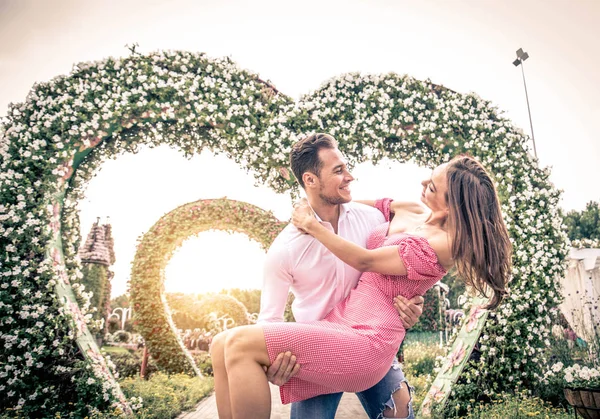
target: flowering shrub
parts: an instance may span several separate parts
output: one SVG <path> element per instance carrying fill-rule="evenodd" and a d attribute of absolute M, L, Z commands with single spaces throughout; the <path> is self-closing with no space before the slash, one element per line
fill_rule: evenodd
<path fill-rule="evenodd" d="M 600 248 L 600 239 L 591 239 L 583 238 L 585 239 L 572 240 L 570 243 L 571 247 L 572 247 L 576 249 L 597 248 L 595 249 Z"/>
<path fill-rule="evenodd" d="M 595 388 L 600 389 L 600 367 L 590 367 L 577 364 L 572 365 L 565 368 L 562 362 L 559 362 L 552 365 L 552 367 L 545 373 L 544 377 L 546 381 L 550 380 L 557 379 L 563 383 L 565 387 L 574 388 Z"/>
<path fill-rule="evenodd" d="M 77 207 L 86 183 L 105 159 L 136 150 L 142 145 L 170 144 L 189 157 L 205 148 L 228 155 L 263 183 L 282 193 L 296 188 L 286 166 L 291 145 L 299 138 L 320 130 L 333 134 L 351 164 L 388 158 L 432 167 L 464 151 L 479 159 L 495 175 L 514 249 L 514 264 L 510 298 L 488 319 L 480 357 L 463 373 L 462 401 L 482 392 L 490 395 L 508 386 L 527 386 L 540 376 L 544 348 L 548 343 L 551 309 L 558 304 L 557 280 L 563 273 L 567 247 L 557 206 L 559 193 L 549 182 L 549 170 L 540 169 L 525 148 L 526 137 L 486 101 L 473 94 L 460 94 L 434 84 L 395 74 L 375 75 L 346 74 L 333 78 L 296 103 L 254 74 L 240 69 L 228 58 L 214 59 L 190 52 L 160 52 L 76 65 L 71 74 L 34 85 L 25 102 L 11 105 L 0 127 L 0 247 L 3 251 L 0 272 L 0 401 L 0 410 L 26 412 L 67 413 L 83 418 L 94 410 L 127 409 L 126 401 L 86 326 L 91 316 L 77 302 L 74 287 L 81 281 L 81 267 L 76 255 L 80 240 Z M 148 304 L 161 323 L 156 328 L 168 334 L 171 329 L 160 300 Z M 147 267 L 155 272 L 164 260 Z"/>
<path fill-rule="evenodd" d="M 210 229 L 244 233 L 262 245 L 266 249 L 285 225 L 270 213 L 249 204 L 225 199 L 197 201 L 183 205 L 163 216 L 143 237 L 138 245 L 132 266 L 130 285 L 130 299 L 132 304 L 136 329 L 145 339 L 149 351 L 158 364 L 167 372 L 176 373 L 183 372 L 201 374 L 192 357 L 185 348 L 173 322 L 164 292 L 164 271 L 174 251 L 189 237 Z M 207 314 L 211 311 L 231 311 L 234 317 L 233 324 L 247 324 L 247 312 L 244 306 L 233 297 L 224 295 L 208 297 L 199 303 L 198 309 Z"/>
<path fill-rule="evenodd" d="M 518 394 L 502 394 L 490 404 L 485 404 L 471 406 L 467 416 L 460 416 L 464 419 L 519 419 L 532 417 L 542 419 L 572 419 L 572 414 L 561 408 L 554 407 L 549 403 L 539 398 L 530 396 L 525 392 Z M 451 418 L 456 417 L 451 412 L 447 412 L 444 418 Z"/>

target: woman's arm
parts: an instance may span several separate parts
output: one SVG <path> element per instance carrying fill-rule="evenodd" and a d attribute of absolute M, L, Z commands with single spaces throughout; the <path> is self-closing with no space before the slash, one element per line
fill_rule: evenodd
<path fill-rule="evenodd" d="M 375 207 L 376 201 L 377 200 L 356 200 L 353 202 L 355 202 L 369 206 L 374 207 Z"/>
<path fill-rule="evenodd" d="M 394 214 L 402 210 L 407 210 L 411 212 L 419 213 L 423 213 L 425 209 L 423 205 L 417 202 L 405 201 L 399 201 L 395 200 L 391 202 L 390 209 L 390 213 Z M 355 202 L 369 206 L 376 207 L 376 200 L 357 200 L 353 202 Z"/>
<path fill-rule="evenodd" d="M 306 201 L 302 201 L 295 205 L 295 209 L 292 217 L 292 221 L 295 226 L 301 230 L 313 236 L 333 253 L 337 257 L 345 263 L 362 272 L 368 271 L 391 275 L 406 275 L 407 271 L 398 251 L 398 246 L 389 246 L 371 250 L 366 249 L 342 238 L 321 225 L 316 219 L 312 210 Z"/>

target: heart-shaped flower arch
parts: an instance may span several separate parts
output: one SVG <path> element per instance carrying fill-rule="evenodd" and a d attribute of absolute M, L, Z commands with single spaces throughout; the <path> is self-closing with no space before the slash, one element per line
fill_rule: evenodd
<path fill-rule="evenodd" d="M 130 286 L 130 295 L 133 305 L 137 331 L 144 337 L 150 353 L 163 369 L 171 373 L 190 372 L 200 373 L 193 359 L 177 336 L 177 332 L 169 314 L 164 293 L 164 271 L 174 251 L 188 238 L 208 230 L 221 230 L 244 233 L 251 239 L 257 242 L 266 250 L 287 223 L 279 221 L 273 214 L 247 203 L 225 199 L 202 200 L 186 204 L 175 209 L 162 217 L 143 237 L 137 249 L 132 268 Z M 211 278 L 213 282 L 220 278 Z"/>
<path fill-rule="evenodd" d="M 72 412 L 85 417 L 93 408 L 106 409 L 106 400 L 125 406 L 121 394 L 85 326 L 86 316 L 80 309 L 72 289 L 81 277 L 76 252 L 80 238 L 76 207 L 85 183 L 104 159 L 137 149 L 140 144 L 170 144 L 189 156 L 205 148 L 226 154 L 278 192 L 290 191 L 294 187 L 286 168 L 290 144 L 310 132 L 323 131 L 333 134 L 350 163 L 390 159 L 432 166 L 464 151 L 474 156 L 495 174 L 515 252 L 511 296 L 485 325 L 483 352 L 478 365 L 462 374 L 488 393 L 533 381 L 541 370 L 546 339 L 549 334 L 550 310 L 558 304 L 557 279 L 562 275 L 567 246 L 557 206 L 559 193 L 548 181 L 549 172 L 538 168 L 525 149 L 526 138 L 487 101 L 404 76 L 348 74 L 336 77 L 296 103 L 248 71 L 243 71 L 228 59 L 212 59 L 190 52 L 158 52 L 77 65 L 70 75 L 35 85 L 24 103 L 12 105 L 0 128 L 0 246 L 3 250 L 0 285 L 0 377 L 2 381 L 0 409 L 16 408 L 23 412 Z M 465 401 L 473 396 L 465 391 Z"/>

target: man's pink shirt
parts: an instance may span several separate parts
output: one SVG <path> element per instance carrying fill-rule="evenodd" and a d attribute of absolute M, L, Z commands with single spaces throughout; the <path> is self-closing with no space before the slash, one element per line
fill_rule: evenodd
<path fill-rule="evenodd" d="M 257 322 L 279 322 L 284 321 L 283 317 L 289 291 L 296 296 L 291 308 L 297 322 L 307 322 L 321 319 L 356 286 L 361 273 L 341 261 L 312 236 L 300 232 L 290 223 L 278 236 L 270 247 L 265 264 L 261 302 L 261 311 Z M 372 207 L 352 202 L 341 206 L 338 227 L 338 235 L 365 248 L 369 234 L 375 227 L 385 222 L 384 214 Z M 331 223 L 321 221 L 322 225 L 333 231 Z"/>

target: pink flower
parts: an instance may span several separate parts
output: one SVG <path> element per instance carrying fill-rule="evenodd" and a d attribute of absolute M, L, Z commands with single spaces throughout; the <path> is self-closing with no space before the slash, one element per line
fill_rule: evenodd
<path fill-rule="evenodd" d="M 464 358 L 466 354 L 466 349 L 463 340 L 459 340 L 458 344 L 454 350 L 448 357 L 447 362 L 444 368 L 444 372 L 454 369 L 455 366 L 459 365 Z"/>
<path fill-rule="evenodd" d="M 51 252 L 51 256 L 53 260 L 53 266 L 56 267 L 61 265 L 62 263 L 62 259 L 61 254 L 58 248 L 54 247 Z"/>
<path fill-rule="evenodd" d="M 487 310 L 483 309 L 482 306 L 476 306 L 472 308 L 466 323 L 466 332 L 470 332 L 476 328 L 479 321 L 479 319 L 482 315 L 486 313 Z"/>
<path fill-rule="evenodd" d="M 437 403 L 444 399 L 446 393 L 442 391 L 437 386 L 431 386 L 431 387 L 422 405 L 422 410 L 425 417 L 432 415 L 431 414 L 431 406 L 433 400 Z"/>
<path fill-rule="evenodd" d="M 82 334 L 86 327 L 85 322 L 85 320 L 76 302 L 69 302 L 69 308 L 74 318 L 77 330 L 77 334 L 78 336 Z"/>

